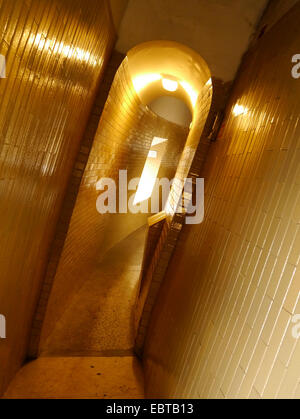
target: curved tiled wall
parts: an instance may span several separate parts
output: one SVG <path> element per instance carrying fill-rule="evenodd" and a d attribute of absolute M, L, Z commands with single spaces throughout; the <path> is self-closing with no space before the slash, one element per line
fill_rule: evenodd
<path fill-rule="evenodd" d="M 60 0 L 47 1 L 41 0 L 0 0 L 0 54 L 6 58 L 6 79 L 0 79 L 0 208 L 1 215 L 0 238 L 0 310 L 7 318 L 7 339 L 0 341 L 0 394 L 21 363 L 25 355 L 33 315 L 47 259 L 47 255 L 54 232 L 62 200 L 100 79 L 115 37 L 106 1 Z"/>
<path fill-rule="evenodd" d="M 293 336 L 293 316 L 300 313 L 299 298 L 300 281 L 299 272 L 300 239 L 299 232 L 299 146 L 300 126 L 299 113 L 300 81 L 291 77 L 291 58 L 299 49 L 299 30 L 300 8 L 299 3 L 255 44 L 245 58 L 228 107 L 224 124 L 216 142 L 212 143 L 203 173 L 206 183 L 205 221 L 199 226 L 185 226 L 162 286 L 154 311 L 146 343 L 144 357 L 147 391 L 148 397 L 235 398 L 300 397 L 300 340 Z M 235 115 L 233 111 L 236 104 L 243 107 L 243 113 Z"/>
<path fill-rule="evenodd" d="M 56 274 L 51 294 L 42 336 L 41 349 L 48 352 L 52 350 L 51 335 L 57 323 L 68 306 L 68 302 L 81 286 L 107 250 L 131 232 L 147 222 L 147 215 L 124 215 L 121 225 L 116 225 L 115 220 L 108 214 L 102 215 L 97 212 L 96 203 L 100 192 L 96 190 L 96 183 L 103 177 L 118 180 L 119 170 L 128 169 L 130 177 L 140 177 L 154 136 L 168 138 L 169 156 L 173 156 L 172 161 L 167 157 L 163 159 L 161 171 L 162 176 L 170 176 L 175 175 L 176 167 L 187 136 L 187 130 L 163 119 L 156 115 L 146 107 L 142 105 L 134 89 L 128 70 L 127 57 L 120 67 L 115 77 L 108 99 L 101 117 L 89 159 L 85 170 L 60 261 Z"/>

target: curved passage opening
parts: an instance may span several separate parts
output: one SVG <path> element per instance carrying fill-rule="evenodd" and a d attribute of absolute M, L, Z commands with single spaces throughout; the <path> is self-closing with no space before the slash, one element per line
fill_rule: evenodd
<path fill-rule="evenodd" d="M 134 313 L 139 292 L 140 276 L 146 253 L 145 243 L 149 218 L 152 214 L 151 197 L 149 191 L 139 200 L 136 193 L 145 172 L 146 184 L 156 178 L 175 179 L 187 175 L 191 167 L 211 104 L 212 92 L 209 69 L 203 59 L 189 48 L 173 42 L 153 41 L 136 47 L 129 52 L 116 73 L 97 131 L 82 181 L 50 297 L 41 337 L 40 352 L 50 355 L 61 353 L 112 353 L 133 350 L 136 337 Z M 171 192 L 166 196 L 158 195 L 158 201 L 172 208 L 178 191 L 170 184 Z M 182 112 L 178 112 L 176 122 L 165 112 L 172 101 L 173 109 L 180 104 Z M 99 201 L 105 206 L 105 211 L 99 211 Z M 167 83 L 168 91 L 163 80 L 174 81 L 173 85 Z M 155 213 L 162 209 L 155 202 Z M 140 188 L 141 195 L 146 191 L 143 184 Z M 115 201 L 111 206 L 110 197 L 115 195 Z M 157 139 L 167 140 L 159 143 Z M 110 189 L 111 183 L 116 185 Z"/>
<path fill-rule="evenodd" d="M 178 125 L 183 126 L 187 128 L 190 128 L 192 121 L 193 117 L 191 112 L 189 108 L 184 101 L 175 97 L 169 96 L 162 96 L 152 101 L 149 105 L 149 108 L 155 113 L 159 116 L 165 119 Z"/>

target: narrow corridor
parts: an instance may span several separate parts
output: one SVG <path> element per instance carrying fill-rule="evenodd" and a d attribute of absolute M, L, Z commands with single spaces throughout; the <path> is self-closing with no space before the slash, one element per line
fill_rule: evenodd
<path fill-rule="evenodd" d="M 94 270 L 85 280 L 83 285 L 75 295 L 42 349 L 42 356 L 118 356 L 131 355 L 133 352 L 135 336 L 134 331 L 134 308 L 136 301 L 145 240 L 146 225 L 136 231 L 109 250 L 101 261 L 94 265 Z"/>
<path fill-rule="evenodd" d="M 0 0 L 0 398 L 103 399 L 98 405 L 109 406 L 108 399 L 300 399 L 300 0 Z"/>

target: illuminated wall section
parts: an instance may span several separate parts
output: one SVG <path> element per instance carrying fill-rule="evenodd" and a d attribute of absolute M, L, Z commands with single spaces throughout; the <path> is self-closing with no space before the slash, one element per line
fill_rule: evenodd
<path fill-rule="evenodd" d="M 128 68 L 128 58 L 124 59 L 116 74 L 100 120 L 94 141 L 82 180 L 55 277 L 48 304 L 40 342 L 40 353 L 49 354 L 76 350 L 80 344 L 80 339 L 89 331 L 78 328 L 72 339 L 65 339 L 65 334 L 60 331 L 60 320 L 66 312 L 77 292 L 97 267 L 108 250 L 139 228 L 147 223 L 148 214 L 100 214 L 97 210 L 96 203 L 101 192 L 97 188 L 98 181 L 102 178 L 112 178 L 118 183 L 120 170 L 128 169 L 128 180 L 141 176 L 154 137 L 167 138 L 165 155 L 162 151 L 160 170 L 163 175 L 174 176 L 179 158 L 186 140 L 187 130 L 160 118 L 142 104 L 134 88 Z M 95 342 L 86 341 L 85 350 L 95 351 Z M 159 143 L 151 150 L 159 153 Z M 128 192 L 128 198 L 132 195 Z M 71 332 L 66 329 L 65 333 Z"/>
<path fill-rule="evenodd" d="M 63 197 L 96 92 L 115 37 L 106 1 L 36 0 L 1 0 L 0 5 L 0 53 L 6 60 L 6 78 L 0 78 L 0 218 L 0 310 L 7 320 L 7 339 L 0 339 L 0 394 L 24 359 L 34 312 L 48 255 Z"/>
<path fill-rule="evenodd" d="M 227 108 L 224 125 L 215 143 L 211 145 L 206 164 L 201 174 L 205 179 L 205 220 L 198 226 L 185 226 L 169 267 L 154 310 L 145 348 L 144 359 L 148 397 L 219 398 L 300 398 L 300 343 L 295 327 L 300 310 L 300 278 L 299 271 L 300 237 L 299 232 L 300 210 L 299 145 L 300 81 L 291 77 L 292 57 L 299 48 L 300 30 L 300 2 L 253 45 L 244 60 Z"/>

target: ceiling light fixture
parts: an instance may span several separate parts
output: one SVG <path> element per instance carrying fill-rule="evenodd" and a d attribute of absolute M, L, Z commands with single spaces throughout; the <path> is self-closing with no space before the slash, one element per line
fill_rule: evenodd
<path fill-rule="evenodd" d="M 239 105 L 238 103 L 234 106 L 233 110 L 233 114 L 236 116 L 243 115 L 243 114 L 247 114 L 248 110 L 249 109 L 241 105 Z"/>
<path fill-rule="evenodd" d="M 168 78 L 163 78 L 162 80 L 162 84 L 164 89 L 171 92 L 175 92 L 178 88 L 178 82 L 176 80 L 166 79 Z"/>

